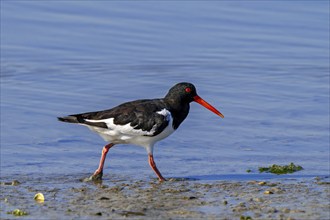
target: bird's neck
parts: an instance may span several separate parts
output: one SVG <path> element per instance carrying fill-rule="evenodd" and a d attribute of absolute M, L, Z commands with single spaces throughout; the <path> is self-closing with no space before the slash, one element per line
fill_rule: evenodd
<path fill-rule="evenodd" d="M 179 100 L 169 99 L 164 99 L 165 102 L 168 110 L 170 111 L 173 118 L 173 128 L 176 129 L 177 129 L 187 116 L 189 112 L 190 107 L 189 103 L 183 102 L 177 101 Z"/>

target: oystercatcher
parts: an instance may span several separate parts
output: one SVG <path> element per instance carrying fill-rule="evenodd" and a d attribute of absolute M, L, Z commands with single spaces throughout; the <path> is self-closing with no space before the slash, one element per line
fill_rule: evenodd
<path fill-rule="evenodd" d="M 188 115 L 190 106 L 189 105 L 193 100 L 223 118 L 224 116 L 216 109 L 197 95 L 196 89 L 194 85 L 190 83 L 183 82 L 175 85 L 170 89 L 164 98 L 154 99 L 146 99 L 127 102 L 108 110 L 75 114 L 64 117 L 58 117 L 58 120 L 65 122 L 81 124 L 86 126 L 100 135 L 108 144 L 103 147 L 99 166 L 89 180 L 102 180 L 104 163 L 109 149 L 116 144 L 132 144 L 144 147 L 147 151 L 149 164 L 158 177 L 160 181 L 165 181 L 165 179 L 158 170 L 154 161 L 153 154 L 153 148 L 155 143 L 167 137 L 174 132 Z"/>

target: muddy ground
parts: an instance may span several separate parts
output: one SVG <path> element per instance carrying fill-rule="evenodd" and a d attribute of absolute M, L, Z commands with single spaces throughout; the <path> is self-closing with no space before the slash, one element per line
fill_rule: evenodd
<path fill-rule="evenodd" d="M 160 183 L 155 179 L 137 180 L 131 178 L 110 175 L 105 177 L 103 181 L 98 183 L 83 182 L 79 179 L 84 175 L 74 174 L 77 176 L 51 176 L 53 177 L 31 175 L 27 176 L 1 177 L 0 219 L 131 219 L 177 219 L 181 218 L 196 219 L 295 219 L 330 219 L 330 179 L 325 176 L 321 177 L 270 179 L 271 180 L 256 179 L 257 175 L 251 180 L 219 180 L 205 181 L 201 180 L 173 178 L 166 182 Z M 34 199 L 34 194 L 42 192 L 45 198 L 44 203 L 37 203 Z M 23 216 L 14 216 L 11 212 L 16 209 L 20 209 L 28 214 Z"/>

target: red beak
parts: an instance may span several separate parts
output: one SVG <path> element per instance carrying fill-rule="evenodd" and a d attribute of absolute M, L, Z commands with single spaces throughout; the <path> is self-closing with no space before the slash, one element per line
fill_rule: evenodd
<path fill-rule="evenodd" d="M 198 103 L 208 109 L 214 113 L 218 115 L 222 118 L 224 118 L 224 115 L 221 113 L 215 108 L 200 97 L 197 95 L 193 97 L 194 101 Z"/>

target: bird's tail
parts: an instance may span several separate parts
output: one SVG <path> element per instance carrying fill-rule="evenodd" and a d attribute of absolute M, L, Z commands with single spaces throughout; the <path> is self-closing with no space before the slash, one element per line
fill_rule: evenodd
<path fill-rule="evenodd" d="M 70 123 L 75 123 L 87 125 L 95 127 L 106 128 L 106 129 L 108 128 L 106 124 L 103 122 L 91 122 L 87 121 L 83 118 L 83 114 L 79 114 L 75 115 L 71 115 L 63 117 L 57 117 L 59 121 Z"/>

